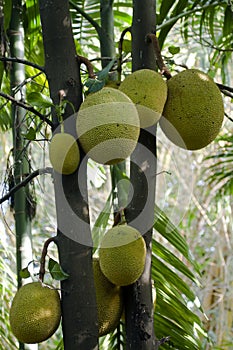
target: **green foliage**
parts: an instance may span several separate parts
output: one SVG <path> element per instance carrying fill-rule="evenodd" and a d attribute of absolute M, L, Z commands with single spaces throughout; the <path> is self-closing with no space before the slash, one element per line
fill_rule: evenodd
<path fill-rule="evenodd" d="M 64 272 L 62 268 L 58 262 L 51 258 L 50 257 L 48 265 L 49 271 L 53 279 L 60 281 L 62 281 L 68 278 L 69 276 L 68 274 Z"/>
<path fill-rule="evenodd" d="M 222 197 L 231 196 L 233 193 L 233 175 L 232 171 L 233 155 L 233 135 L 223 135 L 218 138 L 219 146 L 217 153 L 208 155 L 210 156 L 205 157 L 204 161 L 203 176 L 205 177 L 205 181 L 213 192 L 215 196 L 219 199 Z M 208 163 L 211 161 L 211 164 Z"/>

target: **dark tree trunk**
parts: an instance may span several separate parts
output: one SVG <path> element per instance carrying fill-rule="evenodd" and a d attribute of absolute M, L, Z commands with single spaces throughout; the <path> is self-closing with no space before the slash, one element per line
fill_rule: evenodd
<path fill-rule="evenodd" d="M 98 349 L 98 332 L 96 304 L 92 265 L 92 242 L 89 221 L 86 180 L 86 162 L 83 158 L 80 168 L 74 174 L 67 176 L 54 175 L 58 231 L 57 239 L 60 262 L 63 269 L 69 274 L 69 278 L 61 283 L 62 295 L 62 320 L 64 344 L 65 350 L 87 350 Z M 82 101 L 82 90 L 79 67 L 77 63 L 69 12 L 68 1 L 60 0 L 39 0 L 45 53 L 45 66 L 52 99 L 58 105 L 62 90 L 68 101 L 73 104 L 75 110 L 77 111 Z M 75 134 L 75 118 L 70 115 L 74 112 L 68 104 L 65 113 L 65 131 Z M 56 114 L 53 120 L 56 124 Z"/>
<path fill-rule="evenodd" d="M 125 288 L 126 320 L 126 326 L 127 350 L 131 349 L 136 350 L 150 350 L 158 348 L 154 333 L 153 318 L 152 284 L 151 277 L 151 243 L 154 214 L 156 175 L 156 127 L 154 126 L 145 130 L 141 130 L 139 141 L 137 146 L 131 157 L 130 177 L 134 192 L 133 198 L 126 211 L 127 222 L 138 229 L 144 236 L 147 248 L 146 266 L 143 274 L 137 282 Z M 155 0 L 149 0 L 141 1 L 139 0 L 133 0 L 132 46 L 132 71 L 144 68 L 156 69 L 156 63 L 152 44 L 147 42 L 146 37 L 147 33 L 155 33 Z"/>

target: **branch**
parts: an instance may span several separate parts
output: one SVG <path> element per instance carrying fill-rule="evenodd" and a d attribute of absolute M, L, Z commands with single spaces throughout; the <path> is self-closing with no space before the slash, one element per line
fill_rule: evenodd
<path fill-rule="evenodd" d="M 44 74 L 45 72 L 45 71 L 44 67 L 43 67 L 31 62 L 24 59 L 19 58 L 15 57 L 0 57 L 0 61 L 8 62 L 12 62 L 21 63 L 25 65 L 27 65 L 37 69 L 43 72 Z"/>
<path fill-rule="evenodd" d="M 119 55 L 117 68 L 118 76 L 118 80 L 120 83 L 121 79 L 122 65 L 123 58 L 122 53 L 123 49 L 123 45 L 124 37 L 127 32 L 130 32 L 131 34 L 131 27 L 127 27 L 129 28 L 126 28 L 122 31 L 119 42 L 118 47 Z"/>
<path fill-rule="evenodd" d="M 44 244 L 41 256 L 40 264 L 39 277 L 39 281 L 40 279 L 42 283 L 43 281 L 46 270 L 45 272 L 45 261 L 48 250 L 48 247 L 51 242 L 57 243 L 56 242 L 56 237 L 52 237 L 48 239 L 44 242 Z"/>
<path fill-rule="evenodd" d="M 37 170 L 33 172 L 29 175 L 21 182 L 13 187 L 7 194 L 0 199 L 0 204 L 7 200 L 16 192 L 22 187 L 24 187 L 34 178 L 39 175 L 46 174 L 46 173 L 51 174 L 53 173 L 53 169 L 50 167 L 46 167 L 48 168 L 37 169 Z"/>
<path fill-rule="evenodd" d="M 21 107 L 30 112 L 31 112 L 37 116 L 43 121 L 47 123 L 53 130 L 54 125 L 53 125 L 52 121 L 47 118 L 46 117 L 31 106 L 28 105 L 20 101 L 18 101 L 11 96 L 2 92 L 0 92 L 0 96 L 1 96 L 6 99 L 10 101 L 14 104 Z"/>
<path fill-rule="evenodd" d="M 80 64 L 84 63 L 87 69 L 89 78 L 95 79 L 96 77 L 96 76 L 93 70 L 93 66 L 89 60 L 85 57 L 83 56 L 77 55 L 77 60 L 78 60 Z"/>
<path fill-rule="evenodd" d="M 216 83 L 216 84 L 222 93 L 227 96 L 233 98 L 233 88 L 219 83 Z"/>
<path fill-rule="evenodd" d="M 172 77 L 170 72 L 168 68 L 166 66 L 164 62 L 162 57 L 158 39 L 155 34 L 151 33 L 148 33 L 146 37 L 147 41 L 152 43 L 154 48 L 155 54 L 156 59 L 158 67 L 160 70 L 162 75 L 163 75 L 168 79 L 170 79 Z"/>

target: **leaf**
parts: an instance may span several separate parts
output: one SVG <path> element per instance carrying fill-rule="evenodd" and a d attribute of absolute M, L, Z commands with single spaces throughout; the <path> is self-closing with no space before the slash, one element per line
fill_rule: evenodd
<path fill-rule="evenodd" d="M 116 61 L 115 59 L 116 58 L 112 59 L 104 69 L 96 73 L 97 76 L 99 80 L 104 80 L 104 81 L 108 80 L 108 75 L 111 69 Z"/>
<path fill-rule="evenodd" d="M 233 12 L 229 5 L 226 8 L 224 20 L 223 29 L 223 36 L 226 37 L 227 37 L 227 35 L 232 33 L 233 31 Z"/>
<path fill-rule="evenodd" d="M 185 240 L 173 223 L 171 222 L 167 216 L 159 207 L 155 205 L 155 210 L 154 229 L 156 230 L 165 238 L 194 266 L 196 271 L 199 273 L 199 268 L 197 263 L 192 257 L 189 250 L 187 242 Z"/>
<path fill-rule="evenodd" d="M 24 267 L 26 268 L 21 269 L 19 273 L 21 278 L 25 279 L 30 277 L 31 276 L 29 271 L 28 268 L 29 267 Z"/>
<path fill-rule="evenodd" d="M 105 84 L 105 81 L 96 79 L 89 78 L 85 83 L 84 86 L 86 86 L 88 89 L 88 94 L 91 93 L 96 92 L 102 89 Z"/>
<path fill-rule="evenodd" d="M 4 21 L 4 27 L 5 31 L 9 28 L 10 20 L 11 20 L 12 4 L 12 0 L 6 0 L 8 1 L 4 1 L 3 4 Z"/>
<path fill-rule="evenodd" d="M 127 39 L 124 39 L 123 42 L 122 47 L 122 51 L 126 53 L 126 54 L 131 53 L 132 49 L 132 41 Z"/>
<path fill-rule="evenodd" d="M 51 107 L 55 105 L 53 103 L 51 99 L 51 98 L 39 92 L 31 92 L 27 97 L 27 102 L 34 107 L 45 108 Z"/>
<path fill-rule="evenodd" d="M 49 271 L 53 279 L 61 281 L 67 279 L 69 276 L 70 275 L 65 272 L 64 272 L 59 263 L 54 260 L 51 258 L 50 257 L 48 265 Z"/>
<path fill-rule="evenodd" d="M 180 52 L 180 47 L 174 46 L 169 46 L 168 49 L 171 54 L 174 55 Z"/>
<path fill-rule="evenodd" d="M 32 127 L 31 126 L 26 134 L 23 134 L 23 136 L 27 139 L 32 141 L 36 139 L 36 130 Z"/>

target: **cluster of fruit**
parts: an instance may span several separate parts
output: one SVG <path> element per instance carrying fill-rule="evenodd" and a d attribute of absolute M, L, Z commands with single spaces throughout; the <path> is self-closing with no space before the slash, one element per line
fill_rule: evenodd
<path fill-rule="evenodd" d="M 144 270 L 146 255 L 146 248 L 144 240 L 140 233 L 134 228 L 125 224 L 114 227 L 107 231 L 101 242 L 99 250 L 99 257 L 93 257 L 93 268 L 97 307 L 99 336 L 105 335 L 111 332 L 118 326 L 123 310 L 123 302 L 122 287 L 133 283 L 140 277 Z M 19 341 L 23 343 L 39 343 L 46 340 L 54 334 L 60 324 L 61 314 L 60 296 L 58 291 L 38 281 L 29 283 L 22 286 L 17 292 L 13 300 L 10 311 L 10 322 L 12 331 Z"/>
<path fill-rule="evenodd" d="M 166 82 L 160 73 L 148 69 L 141 69 L 127 76 L 118 89 L 107 86 L 96 92 L 89 94 L 83 102 L 77 116 L 77 138 L 65 132 L 55 134 L 50 143 L 49 152 L 51 164 L 57 172 L 66 175 L 73 173 L 78 167 L 80 161 L 79 144 L 87 156 L 102 164 L 115 164 L 129 157 L 137 145 L 141 128 L 147 128 L 159 122 L 161 128 L 167 137 L 175 144 L 187 150 L 196 150 L 205 147 L 215 139 L 221 128 L 224 115 L 224 108 L 221 93 L 214 81 L 206 74 L 197 69 L 187 69 L 177 74 Z"/>

